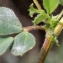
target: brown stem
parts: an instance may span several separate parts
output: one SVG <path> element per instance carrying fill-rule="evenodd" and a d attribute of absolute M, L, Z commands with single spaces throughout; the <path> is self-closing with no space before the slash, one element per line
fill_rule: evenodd
<path fill-rule="evenodd" d="M 40 51 L 39 58 L 38 58 L 38 61 L 36 63 L 44 63 L 45 58 L 46 58 L 47 54 L 49 51 L 52 45 L 53 45 L 53 42 L 52 41 L 53 41 L 53 38 L 51 34 L 50 35 L 48 31 L 46 32 L 46 37 L 43 45 L 40 52 Z M 63 15 L 63 11 L 59 15 L 58 20 L 60 20 L 61 24 L 59 24 L 55 27 L 54 33 L 55 35 L 58 35 L 61 31 L 63 27 L 63 18 L 62 15 Z M 28 26 L 28 27 L 25 27 L 23 28 L 23 31 L 31 31 L 31 30 L 38 30 L 39 28 L 40 30 L 45 30 L 46 31 L 45 26 L 39 26 L 37 25 L 37 26 Z M 62 19 L 60 20 L 60 18 Z M 62 17 L 62 18 L 61 17 Z"/>
<path fill-rule="evenodd" d="M 52 36 L 47 36 L 41 49 L 38 60 L 36 63 L 44 63 L 45 57 L 46 59 L 47 54 L 49 51 L 51 47 L 52 43 L 51 44 L 52 39 Z"/>
<path fill-rule="evenodd" d="M 53 37 L 51 36 L 53 35 L 48 35 L 48 33 L 46 33 L 46 37 L 43 45 L 40 52 L 38 60 L 36 63 L 44 63 L 45 57 L 46 59 L 47 54 L 49 51 L 51 47 L 51 45 L 54 43 L 51 42 Z"/>
<path fill-rule="evenodd" d="M 45 30 L 45 26 L 37 26 L 39 25 L 35 26 L 34 25 L 32 26 L 25 27 L 24 26 L 23 31 L 27 31 L 36 30 L 40 30 L 38 29 L 42 30 Z"/>
<path fill-rule="evenodd" d="M 37 0 L 33 0 L 33 1 L 39 10 L 43 10 L 42 9 L 40 5 Z"/>

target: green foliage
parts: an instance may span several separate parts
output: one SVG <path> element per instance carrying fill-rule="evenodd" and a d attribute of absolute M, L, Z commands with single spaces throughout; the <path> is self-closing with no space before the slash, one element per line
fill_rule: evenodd
<path fill-rule="evenodd" d="M 31 49 L 35 46 L 35 39 L 33 35 L 31 33 L 27 32 L 23 32 L 19 34 L 15 37 L 13 46 L 11 50 L 11 53 L 15 55 L 20 55 L 21 56 L 25 53 Z"/>
<path fill-rule="evenodd" d="M 33 22 L 35 26 L 36 25 L 40 23 L 41 22 L 45 22 L 45 21 L 50 19 L 52 17 L 48 14 L 50 14 L 57 8 L 59 4 L 59 0 L 54 1 L 56 0 L 43 0 L 43 5 L 47 12 L 46 14 L 45 10 L 39 10 L 33 7 L 33 4 L 31 4 L 30 9 L 29 8 L 30 14 L 29 12 L 30 16 L 34 16 L 32 15 L 36 13 L 39 14 L 34 18 Z M 48 22 L 50 22 L 49 20 Z"/>
<path fill-rule="evenodd" d="M 1 55 L 6 52 L 6 51 L 13 42 L 13 37 L 0 37 L 0 55 Z"/>
<path fill-rule="evenodd" d="M 1 55 L 5 52 L 6 52 L 7 49 L 11 46 L 12 46 L 11 49 L 11 53 L 14 55 L 20 56 L 19 55 L 21 56 L 31 49 L 35 46 L 35 38 L 31 33 L 27 32 L 24 32 L 27 30 L 23 31 L 22 25 L 19 20 L 11 9 L 4 7 L 0 7 L 0 36 L 1 34 L 0 39 L 0 55 Z M 30 5 L 30 7 L 29 11 L 30 13 L 29 14 L 32 18 L 35 13 L 38 15 L 34 18 L 33 23 L 35 25 L 36 25 L 42 22 L 44 22 L 46 28 L 48 28 L 48 29 L 52 34 L 54 38 L 54 39 L 56 42 L 57 44 L 58 42 L 56 36 L 54 34 L 54 29 L 58 23 L 57 16 L 52 16 L 52 12 L 57 8 L 59 4 L 59 0 L 43 0 L 43 5 L 45 10 L 41 9 L 43 10 L 40 10 L 36 8 L 33 7 L 33 4 Z M 14 37 L 7 37 L 7 35 L 16 34 L 14 33 L 18 33 L 18 35 L 17 36 L 13 38 Z M 60 2 L 61 5 L 63 5 L 63 3 L 62 4 L 63 1 L 60 0 Z M 2 36 L 4 37 L 1 37 Z"/>
<path fill-rule="evenodd" d="M 63 0 L 59 0 L 61 6 L 62 5 L 63 7 Z"/>
<path fill-rule="evenodd" d="M 42 10 L 40 10 L 33 7 L 33 4 L 30 7 L 29 11 L 30 11 L 30 16 L 33 16 L 33 14 L 37 13 L 37 16 L 34 18 L 33 23 L 34 25 L 36 25 L 42 22 L 44 22 L 45 23 L 46 29 L 48 29 L 53 36 L 55 38 L 56 36 L 54 36 L 54 29 L 59 22 L 57 18 L 58 18 L 58 15 L 55 16 L 53 16 L 52 13 L 58 6 L 59 5 L 59 0 L 43 0 L 43 5 L 45 10 L 42 9 Z M 58 44 L 58 40 L 56 39 L 53 40 L 56 42 L 56 44 Z M 45 11 L 45 10 L 47 10 Z"/>
<path fill-rule="evenodd" d="M 34 18 L 33 23 L 36 25 L 43 21 L 44 20 L 45 20 L 49 17 L 44 10 L 39 10 L 33 7 L 33 5 L 32 3 L 29 10 L 31 12 L 29 14 L 32 18 L 33 16 L 33 14 L 37 13 L 38 15 Z"/>
<path fill-rule="evenodd" d="M 33 16 L 33 14 L 36 13 L 37 9 L 33 7 L 33 4 L 31 4 L 30 7 L 29 11 L 31 12 L 29 14 L 32 18 Z"/>
<path fill-rule="evenodd" d="M 58 18 L 58 14 L 57 16 L 52 16 L 52 18 L 50 20 L 50 27 L 55 28 L 56 26 L 59 22 L 57 19 Z"/>
<path fill-rule="evenodd" d="M 32 18 L 35 13 L 39 14 L 42 13 L 40 14 L 45 14 L 45 11 L 43 10 L 39 10 L 33 7 L 33 3 L 30 5 L 29 14 Z"/>
<path fill-rule="evenodd" d="M 8 8 L 4 7 L 0 7 L 0 35 L 6 35 L 11 34 L 18 33 L 22 31 L 22 26 L 18 19 L 12 10 Z"/>
<path fill-rule="evenodd" d="M 45 22 L 45 21 L 48 17 L 49 16 L 45 13 L 41 14 L 38 14 L 34 19 L 33 23 L 36 25 L 40 23 L 41 22 Z"/>
<path fill-rule="evenodd" d="M 0 55 L 2 55 L 3 53 L 6 52 L 7 48 L 9 48 L 12 44 L 11 51 L 14 55 L 21 55 L 22 56 L 22 55 L 31 49 L 35 46 L 35 39 L 34 36 L 31 33 L 28 33 L 28 32 L 22 32 L 23 31 L 22 26 L 18 18 L 16 16 L 13 11 L 10 9 L 5 7 L 0 7 L 0 35 L 3 35 L 3 37 L 0 37 Z M 6 35 L 9 35 L 9 34 L 20 33 L 14 38 L 14 41 L 12 37 L 6 37 Z M 13 42 L 15 43 L 12 45 Z M 22 33 L 21 32 L 22 32 Z M 19 49 L 20 48 L 20 49 Z"/>
<path fill-rule="evenodd" d="M 59 4 L 59 0 L 43 0 L 43 5 L 46 10 L 48 14 L 50 14 L 56 9 Z"/>

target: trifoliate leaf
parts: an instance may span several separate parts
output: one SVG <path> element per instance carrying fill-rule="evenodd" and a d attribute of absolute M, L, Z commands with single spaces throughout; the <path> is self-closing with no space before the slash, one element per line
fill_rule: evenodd
<path fill-rule="evenodd" d="M 13 38 L 11 37 L 0 37 L 0 55 L 1 55 L 6 52 L 6 51 L 10 46 L 13 42 Z"/>
<path fill-rule="evenodd" d="M 31 33 L 27 32 L 23 32 L 19 34 L 15 37 L 13 46 L 11 50 L 11 53 L 14 55 L 18 55 L 16 56 L 20 55 L 21 56 L 31 49 L 35 46 L 35 39 L 33 35 Z"/>
<path fill-rule="evenodd" d="M 57 8 L 59 4 L 59 0 L 43 0 L 43 5 L 46 10 L 48 14 L 50 14 Z"/>
<path fill-rule="evenodd" d="M 0 35 L 6 35 L 11 34 L 18 33 L 22 31 L 22 26 L 20 22 L 19 21 L 19 20 L 11 9 L 4 7 L 0 7 Z"/>

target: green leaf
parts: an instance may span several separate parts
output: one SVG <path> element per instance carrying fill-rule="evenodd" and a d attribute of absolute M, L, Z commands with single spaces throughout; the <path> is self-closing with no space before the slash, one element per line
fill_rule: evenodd
<path fill-rule="evenodd" d="M 55 27 L 59 22 L 57 18 L 58 18 L 58 14 L 57 16 L 52 16 L 51 21 L 50 19 L 50 24 L 52 28 L 56 28 Z"/>
<path fill-rule="evenodd" d="M 50 14 L 57 8 L 59 4 L 59 0 L 43 0 L 43 5 L 46 10 L 48 14 Z"/>
<path fill-rule="evenodd" d="M 33 14 L 37 13 L 41 13 L 42 14 L 46 12 L 43 10 L 39 10 L 33 7 L 33 3 L 30 5 L 29 14 L 32 18 L 33 16 Z"/>
<path fill-rule="evenodd" d="M 47 14 L 38 14 L 34 19 L 33 23 L 36 25 L 40 23 L 41 22 L 47 18 L 48 18 Z M 44 21 L 44 22 L 45 22 L 46 21 Z"/>
<path fill-rule="evenodd" d="M 33 6 L 33 4 L 30 5 L 29 14 L 32 18 L 33 16 L 33 14 L 36 13 L 37 9 L 36 10 Z"/>
<path fill-rule="evenodd" d="M 22 26 L 18 19 L 12 10 L 8 8 L 4 7 L 0 7 L 0 35 L 5 35 L 17 33 L 21 32 L 22 28 Z"/>
<path fill-rule="evenodd" d="M 11 52 L 12 54 L 17 56 L 20 55 L 21 56 L 31 49 L 35 46 L 35 39 L 33 35 L 31 33 L 27 32 L 23 32 L 19 34 L 15 37 L 13 46 L 11 50 Z"/>
<path fill-rule="evenodd" d="M 0 37 L 0 55 L 1 55 L 6 52 L 7 49 L 9 48 L 13 41 L 13 38 L 11 37 Z"/>
<path fill-rule="evenodd" d="M 63 7 L 63 0 L 59 0 L 61 6 L 62 5 Z"/>

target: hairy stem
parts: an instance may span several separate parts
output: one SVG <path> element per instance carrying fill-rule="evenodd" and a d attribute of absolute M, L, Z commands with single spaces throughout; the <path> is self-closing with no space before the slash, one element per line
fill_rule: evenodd
<path fill-rule="evenodd" d="M 39 30 L 40 29 L 40 30 L 45 30 L 46 31 L 46 37 L 45 37 L 45 40 L 43 46 L 41 47 L 41 50 L 39 54 L 38 61 L 36 63 L 44 63 L 44 61 L 52 45 L 53 45 L 54 42 L 53 42 L 53 36 L 50 33 L 49 31 L 46 30 L 45 26 L 38 26 L 38 25 L 37 26 L 28 26 L 28 27 L 25 27 L 23 28 L 23 31 Z M 63 29 L 63 18 L 62 15 L 63 15 L 63 11 L 61 11 L 61 13 L 59 14 L 59 16 L 58 16 L 58 20 L 60 20 L 59 22 L 61 23 L 59 24 L 55 27 L 54 32 L 55 35 L 58 36 L 62 29 Z M 34 0 L 35 1 L 35 0 Z M 37 1 L 37 0 L 36 1 Z M 37 3 L 36 3 L 37 4 Z M 39 8 L 39 7 L 38 8 Z M 62 18 L 61 18 L 62 17 Z M 60 19 L 61 19 L 61 20 Z"/>
<path fill-rule="evenodd" d="M 33 0 L 33 1 L 39 10 L 43 10 L 42 9 L 40 5 L 37 0 Z"/>
<path fill-rule="evenodd" d="M 37 26 L 39 25 L 35 26 L 34 25 L 32 26 L 25 27 L 24 26 L 23 31 L 27 31 L 36 30 L 40 30 L 38 29 L 42 30 L 45 30 L 45 26 Z"/>
<path fill-rule="evenodd" d="M 45 57 L 46 59 L 47 53 L 48 53 L 50 48 L 51 48 L 52 42 L 51 43 L 52 39 L 52 36 L 47 34 L 46 32 L 46 37 L 43 45 L 40 52 L 38 60 L 36 63 L 44 63 Z"/>
<path fill-rule="evenodd" d="M 46 35 L 48 35 L 48 36 L 46 36 L 44 43 L 39 54 L 39 57 L 37 62 L 35 63 L 44 63 L 46 57 L 48 52 L 49 52 L 50 49 L 54 42 L 53 43 L 53 38 L 51 34 L 49 36 L 48 34 L 46 31 Z M 54 33 L 57 37 L 63 28 L 63 16 L 60 21 L 61 23 L 62 24 L 58 24 L 55 28 Z"/>

